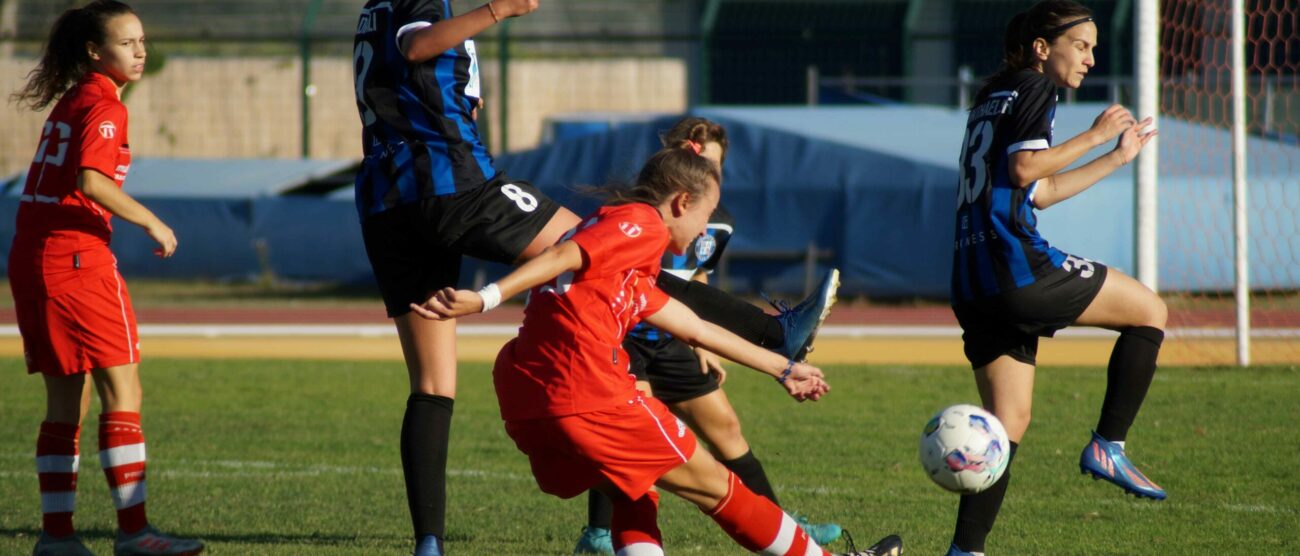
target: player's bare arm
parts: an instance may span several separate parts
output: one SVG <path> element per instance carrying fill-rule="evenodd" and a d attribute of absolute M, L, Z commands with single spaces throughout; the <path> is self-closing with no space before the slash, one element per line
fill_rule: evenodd
<path fill-rule="evenodd" d="M 162 258 L 169 258 L 174 254 L 178 243 L 173 230 L 154 214 L 124 191 L 110 178 L 95 170 L 84 169 L 78 174 L 77 187 L 85 196 L 95 202 L 114 215 L 142 228 L 161 246 L 153 251 Z"/>
<path fill-rule="evenodd" d="M 1144 146 L 1157 134 L 1155 129 L 1146 130 L 1154 121 L 1150 117 L 1132 125 L 1120 135 L 1120 140 L 1116 147 L 1108 153 L 1078 168 L 1048 177 L 1041 182 L 1034 195 L 1033 202 L 1038 209 L 1045 209 L 1055 204 L 1075 196 L 1133 160 Z"/>
<path fill-rule="evenodd" d="M 1054 176 L 1085 155 L 1092 149 L 1107 143 L 1137 123 L 1131 113 L 1121 105 L 1116 104 L 1110 106 L 1097 117 L 1091 128 L 1062 143 L 1043 150 L 1027 150 L 1014 153 L 1010 158 L 1008 172 L 1013 183 L 1017 186 L 1023 188 L 1041 179 Z"/>
<path fill-rule="evenodd" d="M 499 299 L 504 300 L 542 284 L 564 273 L 580 270 L 584 263 L 583 253 L 576 242 L 566 241 L 548 248 L 489 287 L 495 287 L 499 294 Z M 424 318 L 432 320 L 445 320 L 483 311 L 485 307 L 483 296 L 478 292 L 445 288 L 431 296 L 424 304 L 411 304 L 412 310 Z"/>
<path fill-rule="evenodd" d="M 403 36 L 402 45 L 403 54 L 409 63 L 421 63 L 436 57 L 447 50 L 482 32 L 505 18 L 522 16 L 538 9 L 540 0 L 492 0 L 481 7 Z"/>
<path fill-rule="evenodd" d="M 665 306 L 645 319 L 647 323 L 670 333 L 681 341 L 693 346 L 701 346 L 732 360 L 778 379 L 790 368 L 790 372 L 782 383 L 790 395 L 799 401 L 820 399 L 829 389 L 821 369 L 802 363 L 791 363 L 782 356 L 749 343 L 727 330 L 700 319 L 687 307 L 674 299 L 670 299 Z"/>

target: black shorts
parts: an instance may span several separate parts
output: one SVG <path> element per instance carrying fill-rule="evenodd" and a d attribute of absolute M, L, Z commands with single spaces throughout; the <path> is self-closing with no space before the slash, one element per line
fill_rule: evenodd
<path fill-rule="evenodd" d="M 362 222 L 364 244 L 389 316 L 394 317 L 409 313 L 409 304 L 424 302 L 433 291 L 458 284 L 462 255 L 512 265 L 561 207 L 527 182 L 513 181 L 500 174 L 482 186 L 397 207 L 371 216 Z"/>
<path fill-rule="evenodd" d="M 701 372 L 699 361 L 691 347 L 685 343 L 672 337 L 650 340 L 629 337 L 624 340 L 623 346 L 630 356 L 630 372 L 639 380 L 649 380 L 653 395 L 665 403 L 674 403 L 696 399 L 717 390 L 719 386 L 715 374 Z"/>
<path fill-rule="evenodd" d="M 1084 264 L 1072 264 L 1070 270 L 1059 268 L 1027 286 L 987 297 L 960 303 L 952 308 L 963 330 L 964 352 L 973 369 L 983 367 L 1003 355 L 1008 355 L 1017 360 L 1031 365 L 1035 365 L 1039 337 L 1052 337 L 1056 331 L 1073 324 L 1098 294 L 1109 270 L 1103 264 L 1075 257 L 1071 258 Z"/>

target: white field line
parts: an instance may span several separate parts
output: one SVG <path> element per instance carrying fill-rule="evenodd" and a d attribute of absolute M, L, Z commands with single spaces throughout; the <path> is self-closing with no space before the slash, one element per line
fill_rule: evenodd
<path fill-rule="evenodd" d="M 164 460 L 150 461 L 149 476 L 157 477 L 196 478 L 200 479 L 317 477 L 329 475 L 348 476 L 374 475 L 401 476 L 403 470 L 399 467 L 360 466 L 345 466 L 322 464 L 289 464 L 266 461 L 215 460 Z M 529 475 L 473 469 L 447 469 L 447 475 L 453 477 L 466 477 L 496 480 L 533 481 L 533 477 Z M 34 463 L 32 469 L 24 471 L 0 470 L 0 478 L 35 478 Z M 4 454 L 2 459 L 11 460 L 21 459 L 31 462 L 33 454 L 11 454 Z M 95 470 L 83 468 L 81 472 L 98 472 L 97 465 Z"/>
<path fill-rule="evenodd" d="M 392 325 L 370 324 L 186 324 L 153 325 L 139 325 L 140 336 L 157 337 L 193 337 L 210 338 L 233 337 L 352 337 L 370 338 L 393 337 L 397 333 Z M 962 332 L 958 326 L 894 325 L 826 325 L 817 333 L 820 338 L 860 339 L 865 338 L 959 338 Z M 502 325 L 465 324 L 458 326 L 458 334 L 469 337 L 514 336 L 520 326 L 514 324 Z M 1233 338 L 1233 328 L 1213 328 L 1172 328 L 1167 334 L 1172 338 Z M 1113 338 L 1116 332 L 1094 328 L 1069 328 L 1058 333 L 1056 337 L 1073 338 Z M 1279 338 L 1300 338 L 1300 328 L 1253 328 L 1251 337 L 1260 339 Z M 0 329 L 0 337 L 19 337 L 17 325 L 2 325 Z"/>

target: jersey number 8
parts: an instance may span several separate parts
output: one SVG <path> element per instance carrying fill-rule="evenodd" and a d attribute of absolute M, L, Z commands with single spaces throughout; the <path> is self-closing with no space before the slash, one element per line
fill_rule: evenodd
<path fill-rule="evenodd" d="M 537 209 L 539 204 L 535 196 L 523 190 L 515 184 L 510 183 L 501 186 L 501 191 L 506 197 L 515 202 L 519 209 L 525 212 L 532 212 Z"/>

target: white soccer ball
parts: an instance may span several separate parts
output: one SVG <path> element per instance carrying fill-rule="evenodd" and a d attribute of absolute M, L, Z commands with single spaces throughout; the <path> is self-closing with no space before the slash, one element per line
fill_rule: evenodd
<path fill-rule="evenodd" d="M 967 404 L 961 404 L 942 409 L 929 420 L 920 438 L 919 449 L 920 462 L 929 478 L 944 489 L 962 494 L 973 494 L 985 490 L 998 480 L 1007 467 L 1010 446 L 1008 437 L 1003 426 L 995 416 L 979 407 Z"/>

